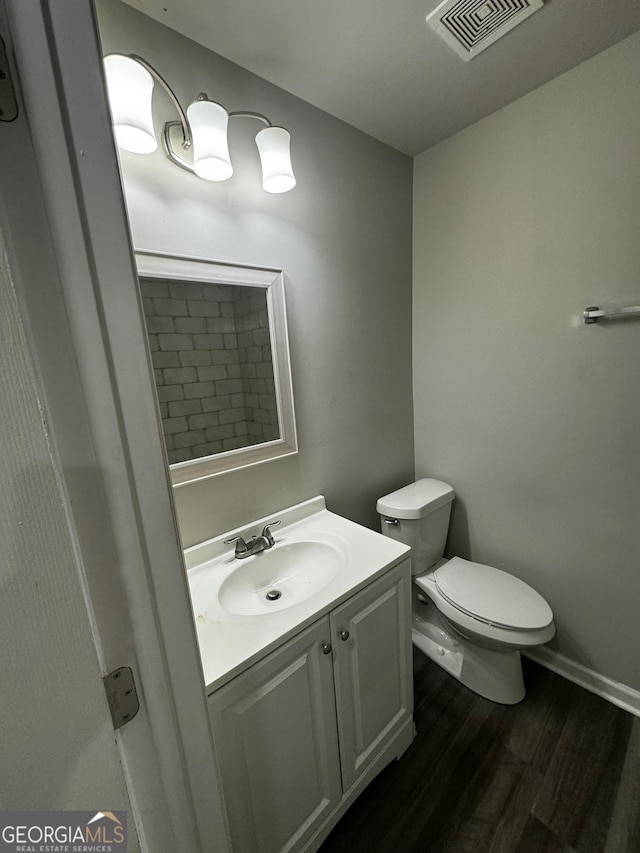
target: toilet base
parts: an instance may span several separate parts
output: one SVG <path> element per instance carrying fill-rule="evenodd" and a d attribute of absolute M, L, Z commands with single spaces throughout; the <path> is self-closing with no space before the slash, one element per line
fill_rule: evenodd
<path fill-rule="evenodd" d="M 455 633 L 433 604 L 420 601 L 416 596 L 413 601 L 412 642 L 426 656 L 463 684 L 481 696 L 497 703 L 509 705 L 521 702 L 525 695 L 520 652 L 514 649 L 500 650 L 485 648 Z"/>

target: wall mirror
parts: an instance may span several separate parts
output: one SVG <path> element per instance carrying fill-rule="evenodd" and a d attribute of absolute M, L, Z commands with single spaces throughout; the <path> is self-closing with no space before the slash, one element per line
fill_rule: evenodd
<path fill-rule="evenodd" d="M 283 271 L 220 263 L 208 260 L 136 251 L 136 260 L 165 441 L 173 485 L 180 485 L 239 468 L 296 453 L 297 443 L 286 317 Z"/>

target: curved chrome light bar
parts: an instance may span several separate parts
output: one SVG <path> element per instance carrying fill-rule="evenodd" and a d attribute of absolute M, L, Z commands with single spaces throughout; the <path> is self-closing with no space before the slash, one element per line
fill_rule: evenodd
<path fill-rule="evenodd" d="M 108 90 L 118 145 L 140 153 L 146 153 L 156 148 L 130 148 L 121 141 L 115 115 L 125 114 L 125 121 L 136 124 L 135 108 L 128 104 L 123 105 L 120 101 L 128 96 L 122 93 L 123 86 L 114 85 L 112 63 L 107 62 L 112 56 L 135 62 L 160 84 L 169 97 L 179 115 L 179 121 L 169 121 L 163 125 L 161 139 L 164 153 L 170 161 L 184 170 L 209 180 L 225 180 L 233 173 L 226 140 L 226 123 L 233 118 L 246 118 L 258 120 L 266 126 L 256 137 L 263 171 L 263 186 L 266 191 L 273 193 L 285 192 L 293 188 L 296 183 L 291 164 L 289 149 L 289 133 L 283 128 L 274 126 L 267 117 L 257 112 L 245 111 L 227 112 L 222 106 L 211 100 L 202 92 L 185 113 L 173 90 L 159 72 L 148 61 L 136 54 L 112 54 L 104 56 Z M 201 115 L 203 126 L 198 129 L 199 138 L 194 142 L 194 131 L 188 117 L 189 110 L 205 101 L 217 109 L 207 110 L 210 116 Z M 175 149 L 172 139 L 172 129 L 180 127 L 182 132 L 181 148 L 185 151 L 194 150 L 194 160 L 185 159 Z M 199 147 L 206 149 L 204 159 L 212 166 L 198 168 L 197 151 Z M 145 132 L 155 138 L 155 133 L 152 124 Z M 138 110 L 146 112 L 151 109 L 149 104 Z M 152 83 L 149 90 L 149 101 L 152 93 Z M 214 119 L 207 128 L 207 119 Z"/>

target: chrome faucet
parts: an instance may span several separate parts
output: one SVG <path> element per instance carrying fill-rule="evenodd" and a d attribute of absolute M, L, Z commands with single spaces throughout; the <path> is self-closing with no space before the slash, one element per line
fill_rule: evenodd
<path fill-rule="evenodd" d="M 236 559 L 243 559 L 271 548 L 276 544 L 270 528 L 280 524 L 282 520 L 277 520 L 264 526 L 262 532 L 259 536 L 255 536 L 247 542 L 242 536 L 236 536 L 223 541 L 227 544 L 235 542 L 235 548 L 234 555 Z"/>

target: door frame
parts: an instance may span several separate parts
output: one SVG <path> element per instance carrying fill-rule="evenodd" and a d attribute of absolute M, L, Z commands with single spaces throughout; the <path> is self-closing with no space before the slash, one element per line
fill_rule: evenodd
<path fill-rule="evenodd" d="M 103 81 L 100 42 L 92 3 L 83 0 L 0 0 L 0 24 L 19 105 L 19 115 L 13 122 L 0 122 L 3 156 L 0 160 L 0 224 L 36 375 L 46 429 L 49 435 L 103 675 L 120 666 L 133 667 L 141 706 L 136 718 L 115 732 L 142 849 L 160 853 L 230 852 L 217 765 L 209 725 L 205 692 L 146 341 L 131 239 Z"/>

